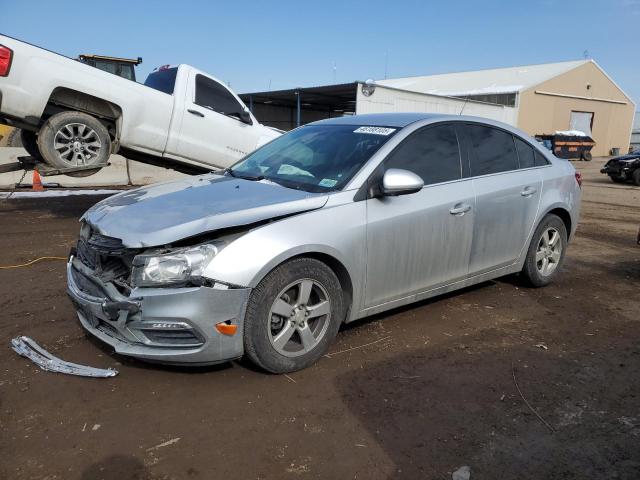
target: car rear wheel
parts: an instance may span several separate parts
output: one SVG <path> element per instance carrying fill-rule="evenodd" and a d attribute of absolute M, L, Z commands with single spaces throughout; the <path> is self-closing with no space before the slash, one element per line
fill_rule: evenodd
<path fill-rule="evenodd" d="M 253 291 L 248 303 L 244 327 L 244 344 L 245 352 L 251 361 L 263 369 L 273 373 L 284 373 L 296 371 L 310 366 L 324 354 L 337 333 L 342 320 L 343 310 L 343 297 L 340 283 L 334 272 L 325 264 L 317 260 L 309 258 L 298 258 L 290 261 L 278 267 L 266 276 Z"/>
<path fill-rule="evenodd" d="M 105 126 L 98 120 L 90 115 L 80 112 L 70 111 L 56 114 L 49 118 L 42 127 L 38 135 L 38 146 L 44 160 L 53 167 L 63 169 L 96 165 L 104 166 L 109 158 L 111 147 L 111 139 Z M 83 177 L 95 174 L 100 168 L 64 173 L 71 176 Z"/>
<path fill-rule="evenodd" d="M 631 177 L 634 184 L 634 185 L 639 186 L 640 186 L 640 168 L 638 168 L 632 173 Z"/>
<path fill-rule="evenodd" d="M 541 287 L 551 283 L 560 270 L 564 259 L 567 242 L 567 232 L 563 221 L 557 215 L 549 214 L 541 221 L 533 235 L 522 272 L 523 275 L 530 284 L 535 287 Z"/>
<path fill-rule="evenodd" d="M 592 160 L 592 156 L 591 152 L 583 152 L 581 156 L 581 159 L 584 161 L 590 161 Z"/>

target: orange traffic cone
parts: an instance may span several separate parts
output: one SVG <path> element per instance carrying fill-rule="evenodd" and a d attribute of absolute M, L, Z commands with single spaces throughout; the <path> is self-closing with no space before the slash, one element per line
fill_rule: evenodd
<path fill-rule="evenodd" d="M 39 174 L 37 170 L 34 169 L 33 173 L 32 186 L 32 191 L 44 191 L 44 188 Z"/>

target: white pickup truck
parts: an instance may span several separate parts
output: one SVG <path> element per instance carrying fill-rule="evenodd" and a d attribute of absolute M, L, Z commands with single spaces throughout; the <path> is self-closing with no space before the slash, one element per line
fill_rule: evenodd
<path fill-rule="evenodd" d="M 129 158 L 180 170 L 226 168 L 259 146 L 279 136 L 281 132 L 259 123 L 235 93 L 215 78 L 188 65 L 164 66 L 152 71 L 143 85 L 111 74 L 69 58 L 0 34 L 0 122 L 21 128 L 24 147 L 33 157 L 71 175 L 82 176 L 93 174 L 106 165 L 110 154 L 117 152 Z"/>

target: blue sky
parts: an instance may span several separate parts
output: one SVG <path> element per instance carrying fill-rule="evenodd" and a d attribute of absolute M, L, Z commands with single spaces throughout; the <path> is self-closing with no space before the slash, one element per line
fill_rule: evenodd
<path fill-rule="evenodd" d="M 509 1 L 494 0 L 380 1 L 225 1 L 108 1 L 79 3 L 75 1 L 0 0 L 3 4 L 0 20 L 0 32 L 70 56 L 85 53 L 130 57 L 143 56 L 144 62 L 137 71 L 141 80 L 154 67 L 162 64 L 190 63 L 229 83 L 234 90 L 241 92 L 317 85 L 338 82 L 384 78 L 386 68 L 388 77 L 406 76 L 580 59 L 586 50 L 636 102 L 640 104 L 640 63 L 638 59 L 638 26 L 640 22 L 640 0 L 551 0 Z"/>

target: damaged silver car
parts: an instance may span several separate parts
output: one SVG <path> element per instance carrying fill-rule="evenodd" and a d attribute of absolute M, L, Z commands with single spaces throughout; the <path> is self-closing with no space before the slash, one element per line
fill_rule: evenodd
<path fill-rule="evenodd" d="M 518 271 L 533 286 L 545 286 L 559 273 L 569 241 L 577 225 L 580 202 L 580 179 L 569 162 L 558 160 L 523 132 L 498 122 L 470 117 L 429 114 L 383 114 L 355 116 L 326 120 L 303 126 L 269 143 L 224 171 L 127 191 L 98 203 L 82 216 L 80 238 L 68 261 L 68 291 L 84 328 L 122 354 L 162 363 L 199 365 L 223 362 L 245 356 L 268 372 L 292 372 L 310 365 L 324 354 L 343 323 Z"/>

